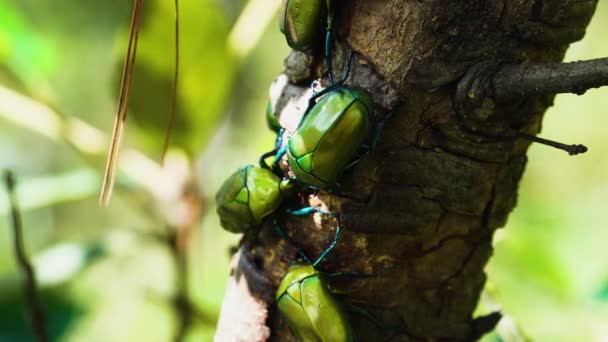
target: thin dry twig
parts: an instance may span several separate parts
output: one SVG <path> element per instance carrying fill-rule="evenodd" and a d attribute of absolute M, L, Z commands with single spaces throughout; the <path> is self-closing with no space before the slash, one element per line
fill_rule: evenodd
<path fill-rule="evenodd" d="M 24 274 L 23 285 L 24 296 L 29 310 L 29 318 L 32 330 L 35 336 L 37 341 L 43 342 L 50 341 L 47 333 L 45 316 L 39 301 L 36 285 L 36 276 L 26 253 L 23 241 L 23 233 L 21 217 L 16 197 L 15 190 L 16 183 L 14 175 L 9 171 L 5 171 L 5 182 L 10 202 L 13 234 L 13 243 L 18 264 Z"/>
<path fill-rule="evenodd" d="M 143 4 L 143 0 L 133 0 L 133 5 L 132 14 L 127 52 L 125 56 L 122 74 L 118 101 L 111 141 L 109 148 L 107 160 L 99 202 L 102 207 L 108 204 L 111 197 L 116 175 L 117 165 L 121 147 L 128 110 L 128 103 L 130 95 L 137 50 L 139 33 L 141 22 L 141 13 Z"/>
<path fill-rule="evenodd" d="M 585 145 L 579 144 L 566 144 L 531 135 L 523 133 L 519 133 L 519 137 L 538 143 L 558 149 L 567 152 L 569 155 L 574 156 L 580 154 L 587 153 L 588 149 Z"/>
<path fill-rule="evenodd" d="M 161 166 L 164 164 L 164 160 L 169 146 L 171 133 L 173 128 L 176 114 L 177 106 L 178 89 L 179 79 L 179 51 L 180 47 L 179 40 L 179 4 L 178 0 L 174 0 L 175 19 L 174 38 L 175 43 L 174 60 L 174 74 L 171 105 L 168 124 L 165 135 L 164 143 L 161 154 L 160 162 Z"/>
<path fill-rule="evenodd" d="M 176 330 L 174 339 L 176 342 L 183 341 L 187 334 L 194 320 L 194 310 L 190 298 L 188 263 L 188 259 L 185 251 L 180 251 L 177 244 L 177 239 L 174 240 L 171 246 L 171 251 L 174 258 L 177 276 L 177 292 L 173 299 L 173 305 L 178 318 L 178 325 Z"/>

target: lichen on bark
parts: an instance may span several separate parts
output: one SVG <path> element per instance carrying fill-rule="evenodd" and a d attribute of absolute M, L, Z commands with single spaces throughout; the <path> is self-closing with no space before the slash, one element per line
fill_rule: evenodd
<path fill-rule="evenodd" d="M 319 267 L 326 271 L 349 271 L 382 274 L 377 277 L 362 279 L 335 279 L 330 282 L 349 313 L 359 340 L 470 340 L 479 336 L 479 326 L 472 315 L 485 282 L 484 267 L 492 253 L 492 236 L 497 228 L 504 226 L 516 202 L 518 184 L 525 167 L 528 142 L 517 137 L 516 132 L 539 133 L 543 113 L 552 103 L 552 95 L 513 99 L 504 103 L 484 98 L 469 102 L 469 92 L 457 97 L 458 83 L 474 67 L 507 64 L 560 62 L 570 42 L 581 39 L 595 9 L 596 1 L 522 0 L 417 1 L 405 0 L 336 0 L 337 14 L 334 70 L 340 71 L 350 51 L 354 53 L 352 70 L 347 84 L 367 90 L 375 100 L 377 120 L 391 112 L 376 148 L 363 156 L 356 166 L 340 179 L 340 197 L 325 191 L 301 193 L 294 204 L 321 206 L 338 215 L 343 232 L 337 247 Z M 270 340 L 287 341 L 294 339 L 273 304 L 273 293 L 297 252 L 278 236 L 271 225 L 263 225 L 259 231 L 243 239 L 238 257 L 249 259 L 247 270 L 234 265 L 241 281 L 249 282 L 250 295 L 266 303 L 267 313 L 232 338 L 250 341 L 251 333 L 269 328 Z M 295 126 L 310 94 L 308 84 L 325 73 L 322 59 L 293 55 L 287 59 L 285 73 L 292 83 L 284 75 L 272 87 L 277 115 L 287 128 Z M 288 234 L 302 245 L 308 255 L 317 256 L 331 242 L 337 222 L 331 218 L 315 215 L 307 218 L 279 217 Z M 232 308 L 224 306 L 221 316 L 230 315 Z M 220 323 L 218 331 L 231 328 Z"/>

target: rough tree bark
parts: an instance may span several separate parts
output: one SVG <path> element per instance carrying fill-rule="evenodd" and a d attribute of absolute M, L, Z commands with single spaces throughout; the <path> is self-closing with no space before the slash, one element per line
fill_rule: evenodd
<path fill-rule="evenodd" d="M 596 0 L 469 0 L 465 1 L 355 0 L 337 2 L 335 69 L 340 71 L 348 54 L 354 52 L 353 65 L 348 84 L 365 89 L 373 95 L 378 119 L 391 112 L 376 149 L 364 155 L 358 165 L 340 179 L 341 197 L 325 192 L 308 192 L 299 196 L 298 205 L 323 206 L 337 214 L 344 230 L 337 247 L 320 266 L 322 270 L 372 273 L 395 267 L 375 278 L 331 280 L 331 286 L 337 289 L 360 340 L 473 340 L 496 323 L 495 317 L 475 320 L 472 316 L 486 279 L 483 269 L 492 253 L 492 236 L 496 229 L 504 225 L 516 202 L 518 184 L 524 170 L 529 142 L 518 137 L 518 132 L 534 135 L 540 131 L 542 117 L 556 92 L 580 92 L 607 83 L 607 61 L 599 60 L 591 66 L 559 64 L 569 44 L 582 38 L 596 5 Z M 296 251 L 278 236 L 270 225 L 264 225 L 257 233 L 244 238 L 237 253 L 216 337 L 220 341 L 288 341 L 295 340 L 274 307 L 274 292 Z M 293 53 L 286 60 L 286 71 L 270 88 L 281 122 L 292 130 L 305 106 L 310 82 L 324 74 L 322 57 Z M 284 216 L 280 218 L 289 235 L 299 242 L 308 254 L 316 257 L 332 240 L 336 222 L 326 217 L 295 218 Z"/>

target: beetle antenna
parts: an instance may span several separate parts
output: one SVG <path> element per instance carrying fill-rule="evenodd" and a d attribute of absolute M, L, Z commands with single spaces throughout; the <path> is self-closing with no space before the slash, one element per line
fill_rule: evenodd
<path fill-rule="evenodd" d="M 168 125 L 166 131 L 164 143 L 163 148 L 161 154 L 160 163 L 163 167 L 166 154 L 168 149 L 170 137 L 173 127 L 175 119 L 176 113 L 177 101 L 178 89 L 179 61 L 179 4 L 178 0 L 174 0 L 175 18 L 175 38 L 174 73 L 171 106 L 169 117 Z"/>
<path fill-rule="evenodd" d="M 523 133 L 518 133 L 518 137 L 532 141 L 538 143 L 549 146 L 568 152 L 568 154 L 572 156 L 584 153 L 588 151 L 588 149 L 585 145 L 579 144 L 575 144 L 569 145 L 554 141 Z"/>

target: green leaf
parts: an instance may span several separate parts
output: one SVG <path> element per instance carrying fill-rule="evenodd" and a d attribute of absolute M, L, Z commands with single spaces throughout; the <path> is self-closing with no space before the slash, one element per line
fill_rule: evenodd
<path fill-rule="evenodd" d="M 187 151 L 191 156 L 200 150 L 209 139 L 223 112 L 234 74 L 234 60 L 230 55 L 225 42 L 228 34 L 228 28 L 220 8 L 212 2 L 207 2 L 202 5 L 198 2 L 184 1 L 180 3 L 180 59 L 177 115 L 171 138 L 172 145 Z M 174 10 L 172 1 L 151 1 L 145 3 L 144 14 L 139 42 L 130 106 L 133 120 L 138 129 L 137 139 L 147 151 L 157 155 L 162 148 L 164 135 L 168 122 L 172 95 L 174 64 Z M 116 65 L 115 79 L 118 80 L 122 65 Z M 121 46 L 126 46 L 126 39 L 122 39 Z"/>

